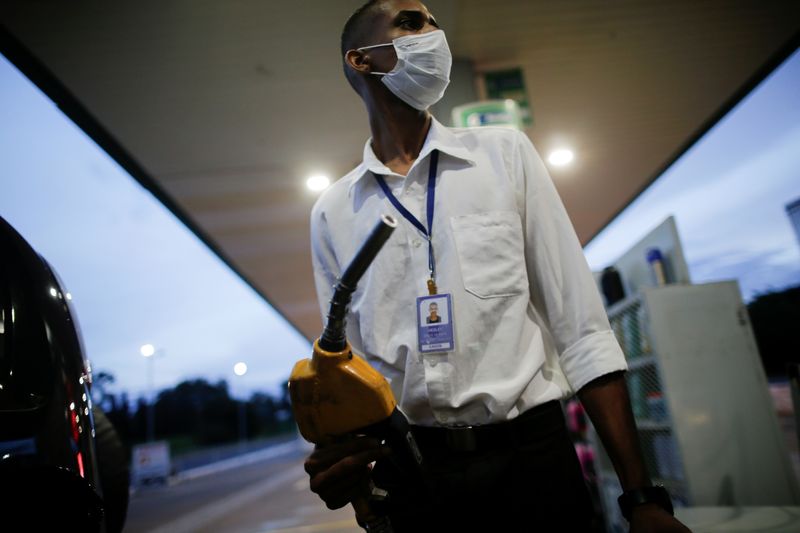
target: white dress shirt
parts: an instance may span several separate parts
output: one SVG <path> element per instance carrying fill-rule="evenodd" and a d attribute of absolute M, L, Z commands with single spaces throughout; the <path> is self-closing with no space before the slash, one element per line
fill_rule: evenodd
<path fill-rule="evenodd" d="M 368 139 L 361 164 L 330 187 L 318 200 L 311 213 L 312 258 L 317 291 L 323 317 L 327 314 L 332 288 L 384 212 L 396 217 L 399 225 L 357 286 L 347 319 L 347 335 L 353 349 L 388 379 L 401 410 L 412 423 L 422 425 L 476 425 L 508 420 L 543 402 L 564 397 L 601 375 L 627 368 L 624 356 L 611 330 L 599 294 L 568 216 L 543 163 L 525 134 L 511 129 L 493 127 L 450 129 L 434 120 L 419 155 L 405 177 L 393 172 L 377 159 Z M 416 297 L 427 295 L 428 248 L 425 236 L 397 212 L 380 188 L 372 173 L 381 174 L 404 207 L 426 226 L 426 200 L 430 153 L 439 150 L 432 235 L 439 293 L 452 294 L 455 350 L 448 353 L 423 354 L 418 351 Z"/>

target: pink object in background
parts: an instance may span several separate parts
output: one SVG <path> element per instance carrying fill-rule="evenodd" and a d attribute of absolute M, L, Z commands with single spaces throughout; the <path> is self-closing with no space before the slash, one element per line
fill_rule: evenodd
<path fill-rule="evenodd" d="M 595 484 L 595 474 L 594 465 L 595 455 L 593 450 L 589 444 L 584 442 L 587 429 L 587 423 L 585 411 L 580 401 L 574 399 L 567 402 L 566 407 L 566 424 L 569 431 L 572 435 L 574 446 L 583 474 L 585 480 L 591 484 Z"/>
<path fill-rule="evenodd" d="M 587 428 L 586 423 L 586 418 L 584 409 L 581 403 L 576 400 L 572 400 L 567 403 L 566 410 L 566 416 L 567 426 L 570 432 L 583 436 Z"/>
<path fill-rule="evenodd" d="M 590 483 L 595 483 L 595 474 L 594 463 L 595 455 L 593 450 L 588 444 L 580 443 L 575 443 L 575 448 L 585 480 Z"/>

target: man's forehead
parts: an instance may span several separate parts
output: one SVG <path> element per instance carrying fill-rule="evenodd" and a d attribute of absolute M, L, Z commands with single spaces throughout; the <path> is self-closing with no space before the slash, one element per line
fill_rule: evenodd
<path fill-rule="evenodd" d="M 390 20 L 403 12 L 416 13 L 422 13 L 430 16 L 430 13 L 426 6 L 420 2 L 413 0 L 385 0 L 380 2 L 376 8 L 376 15 L 384 17 Z"/>

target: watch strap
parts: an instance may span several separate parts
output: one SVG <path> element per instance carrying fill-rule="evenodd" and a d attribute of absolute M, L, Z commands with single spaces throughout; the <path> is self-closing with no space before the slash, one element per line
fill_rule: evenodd
<path fill-rule="evenodd" d="M 674 516 L 674 511 L 671 499 L 668 493 L 664 487 L 660 485 L 655 486 L 626 490 L 618 499 L 618 503 L 623 516 L 630 522 L 632 511 L 635 506 L 647 503 L 655 503 Z"/>

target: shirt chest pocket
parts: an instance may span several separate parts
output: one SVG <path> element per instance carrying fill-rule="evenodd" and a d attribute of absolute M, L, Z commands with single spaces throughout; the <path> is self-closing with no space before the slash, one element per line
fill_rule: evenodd
<path fill-rule="evenodd" d="M 480 298 L 493 298 L 517 295 L 527 291 L 527 276 L 524 257 L 524 239 L 519 215 L 512 211 L 493 211 L 482 213 L 453 217 L 450 221 L 455 243 L 464 286 L 467 291 Z"/>

